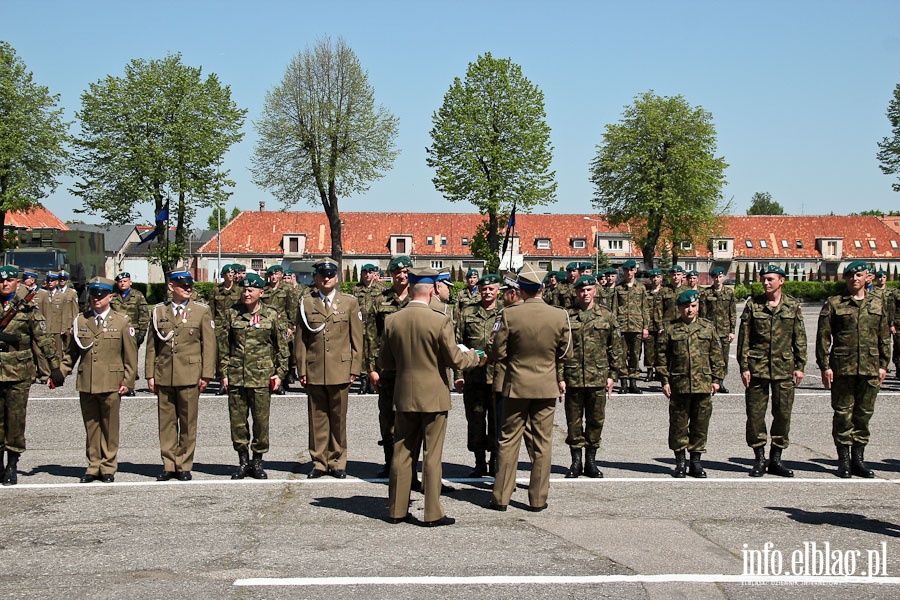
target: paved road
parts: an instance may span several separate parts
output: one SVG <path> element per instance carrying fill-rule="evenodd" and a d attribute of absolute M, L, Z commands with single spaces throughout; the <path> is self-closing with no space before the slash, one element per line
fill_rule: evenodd
<path fill-rule="evenodd" d="M 831 410 L 811 364 L 795 401 L 792 441 L 784 460 L 798 474 L 794 480 L 746 477 L 752 455 L 744 442 L 743 394 L 716 396 L 705 464 L 709 480 L 674 480 L 669 475 L 673 460 L 666 446 L 667 404 L 656 384 L 644 384 L 645 395 L 612 395 L 599 458 L 605 479 L 563 479 L 568 459 L 563 411 L 557 410 L 553 476 L 547 512 L 528 513 L 526 490 L 518 489 L 506 514 L 486 510 L 491 480 L 467 480 L 472 455 L 465 450 L 465 426 L 461 398 L 454 396 L 444 456 L 444 476 L 456 490 L 442 498 L 448 514 L 458 519 L 455 526 L 434 529 L 385 523 L 387 496 L 386 482 L 372 479 L 380 464 L 375 396 L 352 396 L 349 416 L 350 458 L 348 480 L 304 479 L 308 466 L 305 395 L 298 393 L 272 399 L 272 451 L 267 457 L 268 482 L 229 480 L 236 458 L 229 439 L 225 398 L 207 394 L 202 397 L 195 481 L 158 483 L 153 479 L 160 470 L 155 404 L 141 380 L 138 397 L 123 399 L 119 474 L 114 485 L 76 483 L 84 468 L 82 423 L 72 379 L 60 390 L 35 389 L 29 405 L 28 450 L 20 462 L 20 485 L 0 489 L 0 593 L 5 597 L 157 598 L 174 596 L 256 598 L 477 598 L 754 598 L 776 594 L 788 598 L 895 598 L 900 590 L 900 518 L 897 511 L 900 473 L 900 381 L 890 379 L 878 401 L 867 459 L 879 475 L 873 480 L 838 480 L 830 431 Z M 803 549 L 822 550 L 828 542 L 832 568 L 839 561 L 859 576 L 876 557 L 883 560 L 877 580 L 774 581 L 756 585 L 745 578 L 747 556 L 760 556 L 769 542 L 765 563 L 788 573 L 795 555 L 809 568 Z M 413 493 L 412 515 L 422 519 L 422 496 Z M 727 386 L 740 390 L 733 360 Z M 527 458 L 523 450 L 520 477 L 527 478 Z"/>

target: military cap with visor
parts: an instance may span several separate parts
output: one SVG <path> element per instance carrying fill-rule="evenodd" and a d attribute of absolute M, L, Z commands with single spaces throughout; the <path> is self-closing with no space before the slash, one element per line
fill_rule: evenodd
<path fill-rule="evenodd" d="M 193 278 L 188 271 L 172 271 L 169 276 L 169 280 L 172 284 L 188 287 L 193 286 L 194 282 Z"/>
<path fill-rule="evenodd" d="M 324 276 L 332 277 L 336 276 L 339 268 L 337 262 L 330 257 L 326 257 L 315 262 L 312 266 L 316 274 Z"/>

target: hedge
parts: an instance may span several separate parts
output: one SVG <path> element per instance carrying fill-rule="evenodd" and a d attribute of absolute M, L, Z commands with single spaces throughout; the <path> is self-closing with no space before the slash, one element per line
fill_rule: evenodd
<path fill-rule="evenodd" d="M 821 301 L 832 295 L 843 293 L 846 289 L 845 281 L 827 281 L 823 282 L 813 281 L 785 281 L 782 288 L 783 292 L 801 300 L 816 301 Z M 750 295 L 758 295 L 764 293 L 762 283 L 754 282 L 749 287 L 742 284 L 736 285 L 734 289 L 736 298 L 743 301 Z M 887 282 L 887 287 L 900 288 L 900 281 Z"/>

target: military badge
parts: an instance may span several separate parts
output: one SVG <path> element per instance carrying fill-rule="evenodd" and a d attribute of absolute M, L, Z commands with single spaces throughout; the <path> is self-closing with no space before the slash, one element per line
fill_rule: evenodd
<path fill-rule="evenodd" d="M 129 335 L 133 337 L 135 336 L 135 331 L 134 327 L 129 327 Z"/>

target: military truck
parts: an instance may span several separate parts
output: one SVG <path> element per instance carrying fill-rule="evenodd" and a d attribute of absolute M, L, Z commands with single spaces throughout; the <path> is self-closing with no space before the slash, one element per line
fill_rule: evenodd
<path fill-rule="evenodd" d="M 103 233 L 73 230 L 61 230 L 50 228 L 31 229 L 18 232 L 18 248 L 5 250 L 3 260 L 3 265 L 16 265 L 22 270 L 29 270 L 38 273 L 40 283 L 48 271 L 67 270 L 70 274 L 70 281 L 80 294 L 92 277 L 106 277 L 104 246 L 104 238 Z"/>

